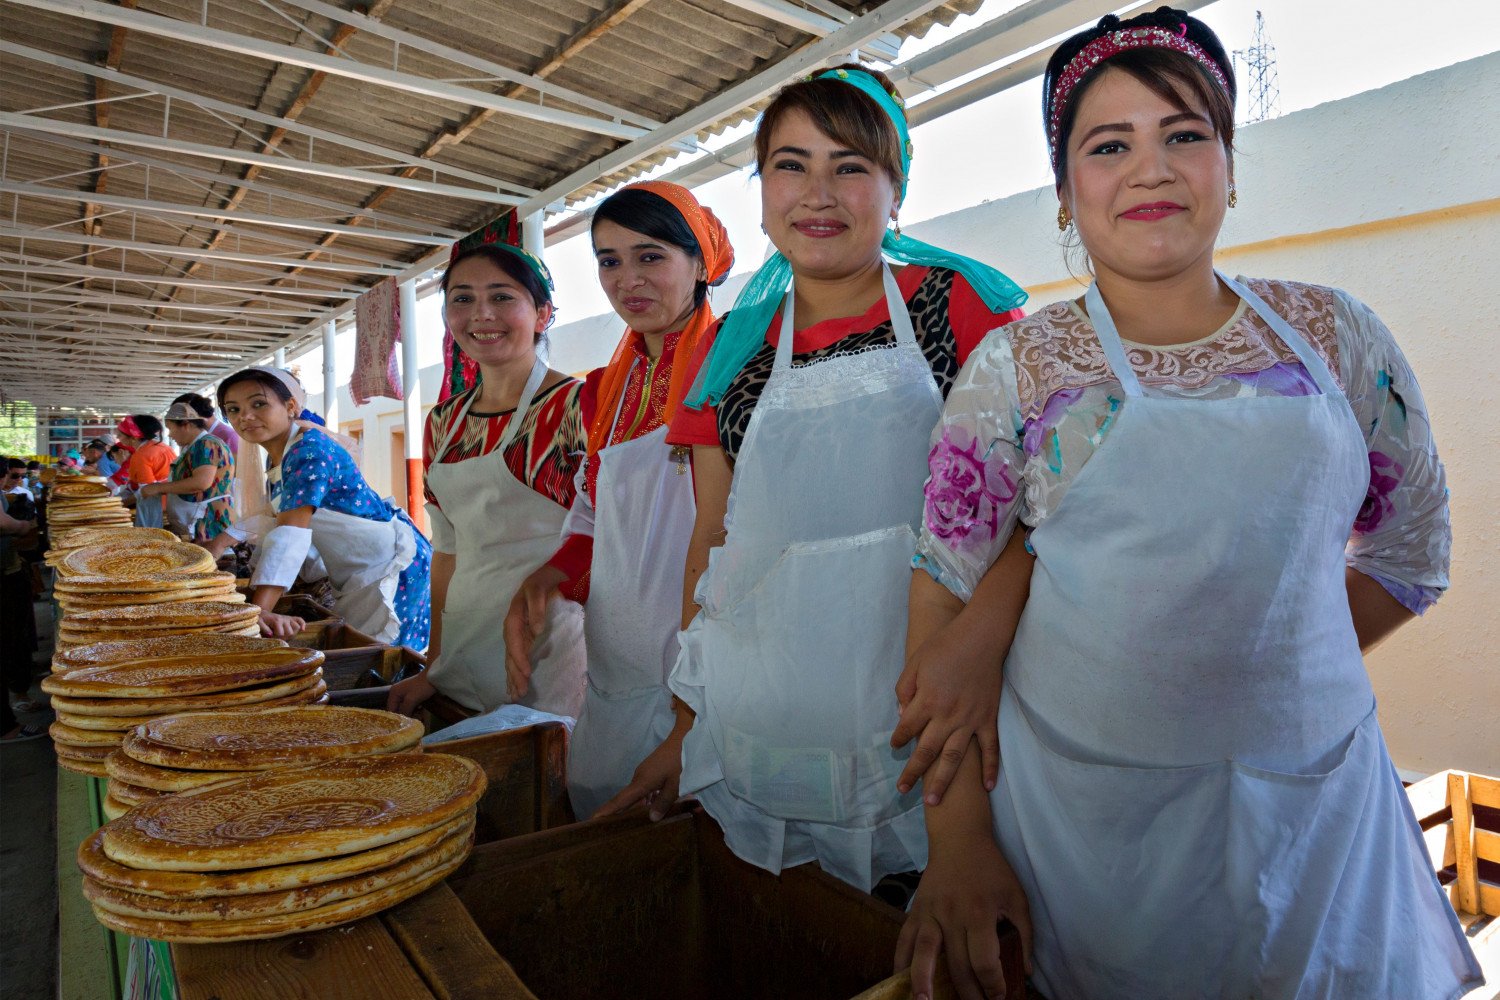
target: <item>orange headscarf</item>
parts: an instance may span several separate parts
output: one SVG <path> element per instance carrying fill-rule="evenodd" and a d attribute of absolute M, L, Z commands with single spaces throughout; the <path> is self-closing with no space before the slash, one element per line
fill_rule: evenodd
<path fill-rule="evenodd" d="M 630 185 L 621 190 L 642 190 L 658 196 L 673 206 L 682 216 L 700 246 L 708 285 L 717 285 L 727 276 L 735 260 L 727 231 L 711 210 L 701 204 L 686 187 L 666 181 L 646 181 Z M 627 329 L 602 375 L 596 412 L 588 434 L 588 451 L 591 456 L 607 446 L 615 409 L 624 391 L 631 364 L 630 346 L 635 332 Z M 682 330 L 675 352 L 664 419 L 668 423 L 688 389 L 687 370 L 701 338 L 716 320 L 706 296 L 695 310 Z"/>

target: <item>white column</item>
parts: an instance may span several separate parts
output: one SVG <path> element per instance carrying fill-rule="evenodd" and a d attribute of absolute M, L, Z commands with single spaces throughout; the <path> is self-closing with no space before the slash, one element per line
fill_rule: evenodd
<path fill-rule="evenodd" d="M 399 285 L 402 346 L 402 383 L 404 398 L 404 445 L 407 489 L 406 504 L 409 515 L 420 523 L 419 517 L 422 511 L 422 473 L 421 466 L 422 418 L 420 376 L 418 365 L 418 350 L 416 280 L 412 278 Z"/>
<path fill-rule="evenodd" d="M 545 244 L 544 239 L 544 212 L 538 211 L 522 217 L 521 222 L 521 236 L 523 249 L 542 258 Z"/>
<path fill-rule="evenodd" d="M 273 358 L 273 363 L 276 368 L 286 369 L 286 349 L 283 347 L 275 350 Z"/>
<path fill-rule="evenodd" d="M 324 418 L 329 428 L 338 430 L 337 408 L 338 404 L 338 389 L 335 372 L 335 340 L 336 322 L 330 319 L 324 326 L 322 334 L 322 352 L 323 400 Z"/>

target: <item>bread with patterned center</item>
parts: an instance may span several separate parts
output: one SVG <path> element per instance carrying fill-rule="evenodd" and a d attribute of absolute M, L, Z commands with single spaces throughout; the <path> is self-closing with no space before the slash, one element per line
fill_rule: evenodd
<path fill-rule="evenodd" d="M 236 690 L 307 675 L 323 663 L 324 655 L 321 651 L 297 647 L 282 647 L 244 652 L 228 652 L 198 656 L 185 655 L 114 663 L 77 669 L 61 674 L 52 674 L 42 679 L 41 686 L 45 693 L 80 698 L 118 697 L 168 697 Z"/>
<path fill-rule="evenodd" d="M 309 674 L 273 684 L 239 690 L 172 698 L 73 698 L 53 696 L 51 703 L 56 710 L 76 715 L 89 714 L 113 717 L 166 715 L 184 712 L 222 710 L 243 707 L 276 707 L 293 704 L 310 704 L 326 699 L 327 687 L 318 668 Z"/>
<path fill-rule="evenodd" d="M 263 637 L 238 637 L 216 634 L 204 636 L 166 636 L 102 642 L 55 652 L 53 659 L 53 671 L 62 672 L 80 667 L 144 659 L 176 656 L 182 654 L 202 655 L 229 652 L 261 650 L 287 646 L 285 640 Z"/>
<path fill-rule="evenodd" d="M 210 712 L 163 716 L 136 728 L 124 738 L 123 753 L 147 764 L 191 770 L 254 771 L 309 764 L 342 756 L 396 752 L 418 744 L 424 733 L 422 722 L 396 713 L 344 706 L 304 706 L 237 712 Z"/>
<path fill-rule="evenodd" d="M 167 573 L 195 573 L 212 572 L 216 568 L 214 556 L 204 547 L 182 542 L 108 542 L 71 550 L 57 564 L 58 571 L 64 575 L 95 576 L 111 576 L 125 578 Z"/>

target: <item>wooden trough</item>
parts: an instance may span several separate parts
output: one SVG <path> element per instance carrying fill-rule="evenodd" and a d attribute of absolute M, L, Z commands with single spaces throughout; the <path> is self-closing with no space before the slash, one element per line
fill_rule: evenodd
<path fill-rule="evenodd" d="M 1489 977 L 1500 971 L 1500 779 L 1450 769 L 1432 775 L 1407 789 L 1436 874 L 1449 893 L 1449 898 L 1470 943 Z"/>

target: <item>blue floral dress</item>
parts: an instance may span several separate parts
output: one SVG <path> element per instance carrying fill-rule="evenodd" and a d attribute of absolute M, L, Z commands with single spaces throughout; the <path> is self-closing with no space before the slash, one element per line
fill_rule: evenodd
<path fill-rule="evenodd" d="M 349 452 L 316 427 L 300 434 L 282 458 L 280 482 L 272 484 L 269 493 L 278 511 L 308 506 L 384 523 L 396 517 L 411 526 L 418 550 L 412 562 L 400 573 L 393 609 L 401 622 L 400 644 L 420 651 L 427 647 L 431 625 L 430 600 L 431 544 L 404 512 L 376 494 L 365 480 Z"/>
<path fill-rule="evenodd" d="M 172 465 L 172 481 L 178 481 L 190 477 L 197 468 L 207 465 L 215 468 L 215 479 L 207 490 L 185 495 L 185 499 L 193 503 L 208 502 L 196 529 L 201 541 L 211 541 L 230 527 L 233 521 L 233 499 L 231 495 L 235 474 L 235 459 L 223 442 L 211 434 L 203 433 L 186 448 Z"/>

